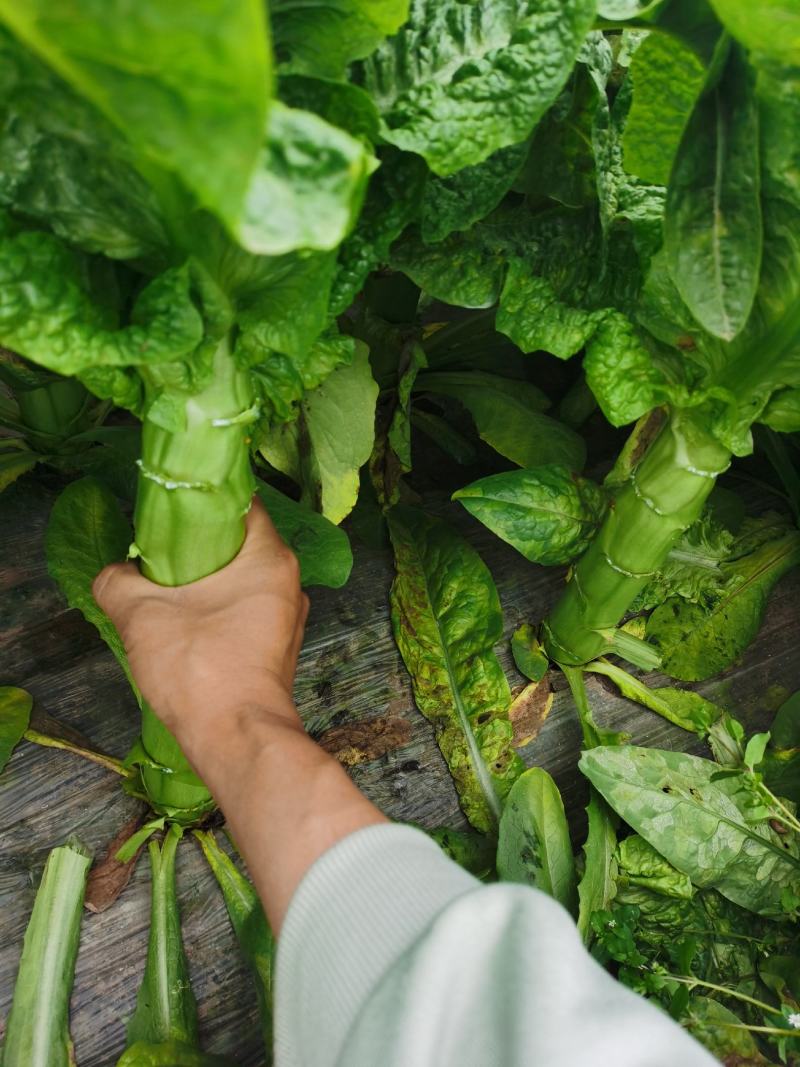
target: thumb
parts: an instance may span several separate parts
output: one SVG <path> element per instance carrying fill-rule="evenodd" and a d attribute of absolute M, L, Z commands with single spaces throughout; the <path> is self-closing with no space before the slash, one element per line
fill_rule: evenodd
<path fill-rule="evenodd" d="M 113 563 L 103 568 L 95 578 L 92 585 L 92 593 L 99 606 L 112 620 L 126 609 L 129 603 L 150 586 L 148 580 L 142 576 L 134 562 Z"/>

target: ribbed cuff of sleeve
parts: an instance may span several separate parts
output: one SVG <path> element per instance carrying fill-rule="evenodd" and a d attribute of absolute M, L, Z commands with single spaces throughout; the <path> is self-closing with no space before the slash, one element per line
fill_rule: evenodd
<path fill-rule="evenodd" d="M 313 865 L 294 894 L 279 938 L 275 985 L 275 1067 L 327 1067 L 335 1064 L 356 1016 L 380 979 L 451 901 L 480 884 L 448 858 L 424 833 L 409 827 L 383 824 L 358 830 L 335 845 Z"/>

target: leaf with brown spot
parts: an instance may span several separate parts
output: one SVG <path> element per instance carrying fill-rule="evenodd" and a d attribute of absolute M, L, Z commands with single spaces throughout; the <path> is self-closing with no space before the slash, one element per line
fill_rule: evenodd
<path fill-rule="evenodd" d="M 539 682 L 533 682 L 523 687 L 510 704 L 508 715 L 513 727 L 513 745 L 518 748 L 531 743 L 538 735 L 552 707 L 554 697 L 548 672 Z"/>
<path fill-rule="evenodd" d="M 335 757 L 345 766 L 351 767 L 374 760 L 409 743 L 411 736 L 411 723 L 407 720 L 396 716 L 387 715 L 332 728 L 325 732 L 318 740 L 321 747 Z"/>
<path fill-rule="evenodd" d="M 116 901 L 128 883 L 134 871 L 141 849 L 127 863 L 122 863 L 115 859 L 116 852 L 132 834 L 136 832 L 144 822 L 145 812 L 139 812 L 124 824 L 109 844 L 102 860 L 93 866 L 89 875 L 83 907 L 94 913 L 104 912 Z"/>

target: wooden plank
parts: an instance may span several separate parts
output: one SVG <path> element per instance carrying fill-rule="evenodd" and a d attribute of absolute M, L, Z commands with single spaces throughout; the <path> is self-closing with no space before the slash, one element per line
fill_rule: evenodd
<path fill-rule="evenodd" d="M 450 778 L 427 723 L 414 707 L 410 684 L 391 635 L 387 593 L 392 577 L 391 555 L 357 545 L 353 578 L 343 590 L 314 589 L 306 642 L 301 659 L 295 696 L 312 736 L 382 717 L 404 724 L 396 733 L 402 743 L 350 770 L 359 787 L 392 818 L 428 825 L 464 826 Z M 77 613 L 66 610 L 43 562 L 44 525 L 59 485 L 28 480 L 0 499 L 0 583 L 4 620 L 0 637 L 0 683 L 28 687 L 42 707 L 110 752 L 123 755 L 138 731 L 136 706 L 115 660 Z M 7 1015 L 24 930 L 46 853 L 75 832 L 100 854 L 138 803 L 122 795 L 117 777 L 67 755 L 23 743 L 0 780 L 0 1019 Z M 124 1022 L 133 1009 L 144 960 L 148 927 L 149 873 L 143 860 L 126 890 L 111 910 L 85 917 L 72 1006 L 72 1025 L 80 1067 L 107 1067 L 124 1045 Z M 249 1067 L 262 1063 L 253 990 L 236 952 L 222 902 L 196 845 L 188 839 L 179 850 L 179 894 L 185 938 L 206 1048 Z M 800 658 L 796 653 L 800 606 L 800 574 L 788 575 L 773 595 L 762 631 L 741 662 L 717 679 L 696 688 L 724 704 L 754 728 L 763 724 L 786 693 L 800 688 Z M 559 595 L 564 572 L 532 566 L 467 516 L 461 507 L 433 499 L 434 506 L 471 540 L 493 571 L 504 607 L 506 637 L 524 620 L 540 621 Z M 586 789 L 575 767 L 581 736 L 562 677 L 557 675 L 554 708 L 535 742 L 522 751 L 525 760 L 550 769 L 563 792 L 571 823 L 580 831 Z M 604 679 L 589 679 L 590 697 L 600 722 L 630 731 L 637 743 L 704 751 L 703 743 L 617 696 Z M 497 650 L 513 684 L 521 684 L 505 641 Z"/>

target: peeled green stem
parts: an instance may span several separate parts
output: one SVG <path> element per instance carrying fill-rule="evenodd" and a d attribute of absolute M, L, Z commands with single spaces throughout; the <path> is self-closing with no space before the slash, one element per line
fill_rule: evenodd
<path fill-rule="evenodd" d="M 244 521 L 254 489 L 247 440 L 253 400 L 248 375 L 234 364 L 227 337 L 216 350 L 212 379 L 199 394 L 177 394 L 184 409 L 185 429 L 171 432 L 146 419 L 143 427 L 142 452 L 135 516 L 135 541 L 145 576 L 162 585 L 175 586 L 195 581 L 225 566 L 238 552 L 244 537 Z M 162 767 L 142 767 L 142 777 L 150 799 L 156 807 L 191 808 L 209 801 L 209 793 L 198 780 L 192 781 L 188 763 L 175 740 L 146 704 L 142 710 L 142 742 L 149 757 Z M 181 780 L 170 777 L 177 772 Z"/>
<path fill-rule="evenodd" d="M 545 644 L 550 656 L 560 664 L 576 666 L 596 658 L 609 650 L 608 633 L 616 627 L 633 601 L 652 578 L 679 536 L 698 518 L 718 475 L 727 468 L 731 454 L 686 412 L 674 412 L 627 481 L 617 492 L 606 518 L 594 541 L 575 567 L 565 591 L 545 625 Z"/>
<path fill-rule="evenodd" d="M 183 948 L 175 882 L 175 855 L 181 832 L 174 824 L 168 832 L 161 847 L 151 840 L 149 846 L 152 874 L 151 916 L 147 959 L 144 977 L 138 994 L 136 1011 L 127 1025 L 128 1046 L 140 1041 L 155 1044 L 177 1041 L 190 1045 L 197 1044 L 197 1010 L 188 975 L 188 967 Z"/>
<path fill-rule="evenodd" d="M 68 1019 L 68 1011 L 80 934 L 80 925 L 85 887 L 91 859 L 86 849 L 76 841 L 53 850 L 48 858 L 27 929 L 0 1061 L 3 1067 L 70 1067 L 74 1064 Z"/>

